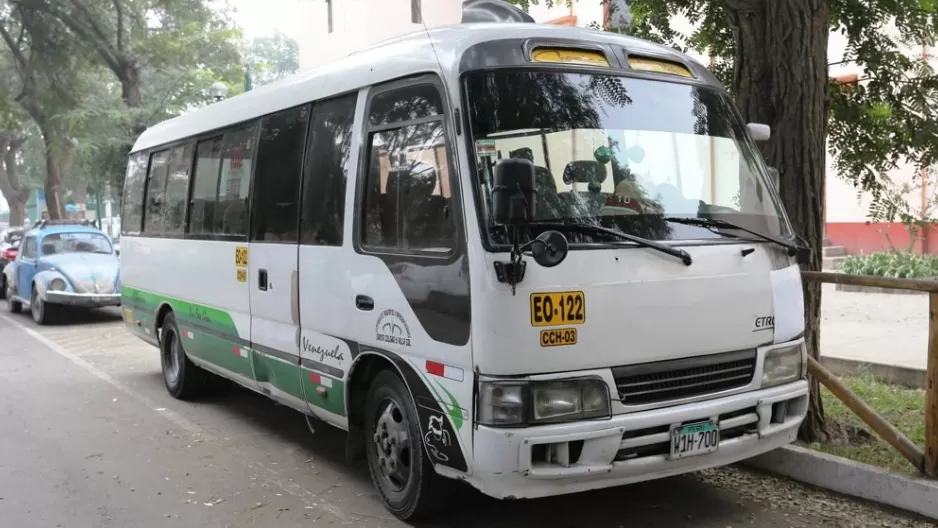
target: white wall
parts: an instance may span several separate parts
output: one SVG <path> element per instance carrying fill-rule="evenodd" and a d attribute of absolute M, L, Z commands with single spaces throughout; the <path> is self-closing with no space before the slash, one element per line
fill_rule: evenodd
<path fill-rule="evenodd" d="M 300 72 L 342 58 L 355 51 L 369 47 L 380 41 L 405 34 L 424 30 L 424 24 L 412 23 L 411 10 L 411 0 L 333 0 L 333 31 L 328 33 L 327 4 L 326 0 L 297 0 L 302 3 L 301 16 L 308 22 L 296 37 L 299 46 L 300 62 Z M 462 16 L 462 0 L 421 0 L 423 19 L 428 28 L 459 23 Z"/>

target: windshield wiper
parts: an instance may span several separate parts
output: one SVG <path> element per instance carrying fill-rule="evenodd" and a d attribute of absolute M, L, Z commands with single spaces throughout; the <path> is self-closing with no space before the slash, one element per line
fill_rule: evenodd
<path fill-rule="evenodd" d="M 663 220 L 674 223 L 707 228 L 722 228 L 739 230 L 759 238 L 765 241 L 773 243 L 786 249 L 789 256 L 796 256 L 803 247 L 758 232 L 721 219 L 705 218 L 696 217 L 692 218 L 682 217 L 664 217 Z"/>
<path fill-rule="evenodd" d="M 691 255 L 687 251 L 641 237 L 602 227 L 583 223 L 576 223 L 545 221 L 532 221 L 531 225 L 555 229 L 560 231 L 564 230 L 577 232 L 591 236 L 601 236 L 607 238 L 616 238 L 632 242 L 640 246 L 656 250 L 681 259 L 684 264 L 688 266 L 693 262 Z"/>

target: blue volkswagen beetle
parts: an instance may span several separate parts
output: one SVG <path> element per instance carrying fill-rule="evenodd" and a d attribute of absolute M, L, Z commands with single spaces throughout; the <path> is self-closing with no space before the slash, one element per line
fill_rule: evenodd
<path fill-rule="evenodd" d="M 6 297 L 10 312 L 19 313 L 24 306 L 30 309 L 33 319 L 39 324 L 47 324 L 52 321 L 61 305 L 88 307 L 117 306 L 121 303 L 119 276 L 119 260 L 110 238 L 101 230 L 84 222 L 66 221 L 41 221 L 23 235 L 16 259 L 4 267 L 7 287 Z"/>

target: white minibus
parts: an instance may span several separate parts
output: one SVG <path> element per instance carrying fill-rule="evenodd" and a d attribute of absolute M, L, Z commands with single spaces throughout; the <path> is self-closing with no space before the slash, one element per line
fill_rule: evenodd
<path fill-rule="evenodd" d="M 123 313 L 130 330 L 159 348 L 166 388 L 175 398 L 195 398 L 234 383 L 259 392 L 306 415 L 348 431 L 349 455 L 366 458 L 378 494 L 392 513 L 405 520 L 430 513 L 455 479 L 497 498 L 534 498 L 616 486 L 733 463 L 793 442 L 808 407 L 802 287 L 798 263 L 804 243 L 794 235 L 771 174 L 754 142 L 768 138 L 767 126 L 744 123 L 728 93 L 703 66 L 675 50 L 621 35 L 569 27 L 500 23 L 455 25 L 397 38 L 328 65 L 199 109 L 145 130 L 130 153 L 123 200 L 121 270 Z"/>

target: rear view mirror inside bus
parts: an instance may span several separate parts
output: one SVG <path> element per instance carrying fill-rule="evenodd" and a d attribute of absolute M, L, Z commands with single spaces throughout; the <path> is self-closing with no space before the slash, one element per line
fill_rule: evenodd
<path fill-rule="evenodd" d="M 576 160 L 568 163 L 564 169 L 563 176 L 564 183 L 568 185 L 575 183 L 602 184 L 607 177 L 606 165 L 598 161 L 586 160 Z"/>
<path fill-rule="evenodd" d="M 495 166 L 494 185 L 492 192 L 493 210 L 495 224 L 519 227 L 534 219 L 536 210 L 535 197 L 535 169 L 533 163 L 527 159 L 515 158 L 508 158 L 499 161 Z"/>

